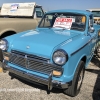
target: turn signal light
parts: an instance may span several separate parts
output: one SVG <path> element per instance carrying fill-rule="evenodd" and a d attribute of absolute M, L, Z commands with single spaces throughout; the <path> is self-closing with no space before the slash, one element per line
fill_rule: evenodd
<path fill-rule="evenodd" d="M 54 70 L 53 73 L 54 76 L 61 76 L 62 74 L 62 72 Z"/>
<path fill-rule="evenodd" d="M 9 57 L 5 56 L 4 55 L 4 60 L 9 61 Z"/>
<path fill-rule="evenodd" d="M 3 70 L 0 66 L 0 73 L 4 71 Z"/>

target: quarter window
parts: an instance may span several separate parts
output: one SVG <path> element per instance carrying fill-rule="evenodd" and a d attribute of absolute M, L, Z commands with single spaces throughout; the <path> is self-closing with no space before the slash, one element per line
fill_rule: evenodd
<path fill-rule="evenodd" d="M 44 14 L 42 8 L 40 7 L 36 7 L 35 9 L 36 17 L 38 18 L 42 18 L 43 14 Z"/>

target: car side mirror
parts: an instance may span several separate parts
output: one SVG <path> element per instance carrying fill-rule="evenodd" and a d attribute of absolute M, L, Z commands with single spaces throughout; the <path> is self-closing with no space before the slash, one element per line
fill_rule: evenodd
<path fill-rule="evenodd" d="M 89 32 L 92 33 L 95 31 L 94 27 L 89 27 Z"/>

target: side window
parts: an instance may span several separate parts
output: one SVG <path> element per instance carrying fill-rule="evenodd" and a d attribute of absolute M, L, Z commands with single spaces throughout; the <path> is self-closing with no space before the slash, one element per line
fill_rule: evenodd
<path fill-rule="evenodd" d="M 35 11 L 37 19 L 38 18 L 43 18 L 41 17 L 45 14 L 44 13 L 41 7 L 35 7 Z"/>
<path fill-rule="evenodd" d="M 46 15 L 42 21 L 42 22 L 40 26 L 41 27 L 51 27 L 52 25 L 52 23 L 53 15 Z M 53 23 L 54 23 L 54 22 L 53 21 Z"/>

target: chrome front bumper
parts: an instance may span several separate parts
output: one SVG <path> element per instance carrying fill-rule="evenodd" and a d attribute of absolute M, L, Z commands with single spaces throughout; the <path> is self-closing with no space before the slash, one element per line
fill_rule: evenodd
<path fill-rule="evenodd" d="M 49 78 L 45 78 L 41 76 L 34 75 L 23 71 L 21 70 L 16 69 L 8 66 L 4 66 L 6 67 L 2 67 L 12 73 L 16 76 L 20 78 L 24 79 L 33 83 L 39 83 L 45 85 L 46 85 L 48 86 L 48 90 L 52 90 L 53 87 L 60 88 L 60 89 L 64 89 L 68 88 L 69 85 L 71 85 L 71 82 L 68 83 L 56 81 L 54 80 L 52 80 L 52 75 L 53 77 L 52 72 L 49 76 Z"/>

